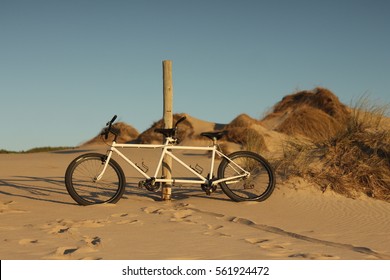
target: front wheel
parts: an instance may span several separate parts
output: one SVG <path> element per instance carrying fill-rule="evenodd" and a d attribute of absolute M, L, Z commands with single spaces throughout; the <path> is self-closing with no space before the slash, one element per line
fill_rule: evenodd
<path fill-rule="evenodd" d="M 218 175 L 219 179 L 228 178 L 232 178 L 232 179 L 219 183 L 224 193 L 230 198 L 235 201 L 263 201 L 271 195 L 275 187 L 275 182 L 273 169 L 265 159 L 259 155 L 255 153 L 247 151 L 238 151 L 227 156 L 229 159 L 224 158 L 221 162 L 218 169 Z M 250 175 L 239 177 L 246 172 Z"/>
<path fill-rule="evenodd" d="M 65 184 L 68 192 L 73 199 L 80 205 L 88 205 L 104 203 L 116 203 L 122 196 L 125 189 L 125 177 L 123 171 L 117 162 L 112 159 L 110 159 L 105 172 L 103 176 L 100 180 L 96 180 L 97 176 L 102 172 L 106 162 L 106 155 L 96 153 L 92 153 L 79 156 L 70 163 L 65 174 Z"/>

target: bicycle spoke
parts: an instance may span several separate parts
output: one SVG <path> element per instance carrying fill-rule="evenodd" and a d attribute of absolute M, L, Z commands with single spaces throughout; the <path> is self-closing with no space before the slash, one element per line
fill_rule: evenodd
<path fill-rule="evenodd" d="M 258 155 L 248 152 L 237 152 L 228 157 L 231 159 L 225 159 L 221 164 L 218 171 L 219 178 L 233 178 L 221 183 L 222 190 L 231 198 L 237 201 L 254 200 L 258 200 L 258 201 L 266 199 L 271 193 L 274 187 L 273 174 L 272 170 L 265 160 Z M 245 176 L 246 172 L 250 175 Z M 243 176 L 237 179 L 241 174 Z"/>
<path fill-rule="evenodd" d="M 75 160 L 68 168 L 66 176 L 66 183 L 68 191 L 73 198 L 80 204 L 84 205 L 118 201 L 124 190 L 124 177 L 123 172 L 117 164 L 112 161 L 109 162 L 103 176 L 100 180 L 96 180 L 97 176 L 102 172 L 104 165 L 102 159 L 103 155 L 95 155 L 86 155 L 83 159 Z"/>

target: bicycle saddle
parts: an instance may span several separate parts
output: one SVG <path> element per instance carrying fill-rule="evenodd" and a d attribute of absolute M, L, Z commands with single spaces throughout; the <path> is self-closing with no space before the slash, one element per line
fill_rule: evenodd
<path fill-rule="evenodd" d="M 217 132 L 204 132 L 199 135 L 207 137 L 212 140 L 214 139 L 218 140 L 222 138 L 223 136 L 227 134 L 227 131 L 221 131 Z"/>
<path fill-rule="evenodd" d="M 176 136 L 178 124 L 186 120 L 186 116 L 183 116 L 177 121 L 174 127 L 175 128 L 156 128 L 154 131 L 157 133 L 163 134 L 166 137 L 171 137 L 175 138 Z"/>
<path fill-rule="evenodd" d="M 166 137 L 174 137 L 176 133 L 177 128 L 168 129 L 158 128 L 154 130 L 157 133 L 163 134 Z"/>

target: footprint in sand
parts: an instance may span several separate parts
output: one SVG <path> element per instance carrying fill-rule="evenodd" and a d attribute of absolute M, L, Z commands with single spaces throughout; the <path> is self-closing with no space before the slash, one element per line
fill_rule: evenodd
<path fill-rule="evenodd" d="M 212 236 L 223 237 L 232 237 L 232 235 L 223 233 L 223 232 L 218 231 L 223 228 L 225 228 L 221 225 L 214 225 L 206 224 L 208 231 L 204 232 L 204 235 Z"/>
<path fill-rule="evenodd" d="M 209 232 L 204 232 L 204 235 L 210 236 L 225 237 L 232 237 L 232 235 L 227 234 L 219 232 L 213 231 L 207 231 Z"/>
<path fill-rule="evenodd" d="M 97 236 L 93 237 L 83 237 L 83 241 L 89 246 L 91 247 L 100 246 L 102 242 L 101 238 Z"/>
<path fill-rule="evenodd" d="M 181 203 L 173 207 L 168 209 L 150 206 L 151 207 L 145 207 L 140 209 L 145 213 L 150 214 L 157 214 L 162 215 L 166 214 L 171 215 L 170 219 L 169 220 L 173 222 L 183 222 L 192 224 L 196 224 L 198 222 L 194 221 L 199 218 L 193 216 L 194 212 L 193 210 L 185 208 L 191 204 L 188 204 Z"/>
<path fill-rule="evenodd" d="M 38 242 L 38 240 L 36 239 L 21 239 L 19 242 L 20 245 L 26 245 L 37 244 Z"/>
<path fill-rule="evenodd" d="M 73 224 L 72 226 L 77 228 L 84 227 L 91 228 L 95 228 L 104 227 L 105 225 L 110 223 L 110 221 L 106 220 L 80 220 L 82 221 L 73 222 Z"/>
<path fill-rule="evenodd" d="M 60 226 L 56 226 L 52 228 L 48 231 L 48 233 L 53 234 L 59 234 L 68 233 L 66 232 L 70 233 L 70 229 L 69 227 L 58 225 Z"/>
<path fill-rule="evenodd" d="M 167 211 L 164 209 L 159 208 L 151 206 L 152 207 L 149 207 L 141 208 L 142 211 L 148 214 L 162 214 Z"/>
<path fill-rule="evenodd" d="M 87 259 L 102 259 L 95 256 L 102 244 L 102 238 L 98 236 L 85 236 L 81 235 L 81 228 L 95 228 L 104 226 L 106 224 L 112 222 L 105 220 L 81 220 L 59 219 L 55 221 L 41 226 L 42 230 L 50 234 L 57 235 L 58 238 L 63 237 L 67 240 L 73 241 L 73 245 L 59 247 L 45 258 L 50 259 L 78 259 L 82 258 Z M 26 239 L 19 242 L 21 245 L 37 242 L 39 240 Z M 71 238 L 67 235 L 71 233 Z"/>
<path fill-rule="evenodd" d="M 59 247 L 59 249 L 58 247 L 54 253 L 54 255 L 61 257 L 67 256 L 72 254 L 78 250 L 80 248 L 78 247 Z"/>
<path fill-rule="evenodd" d="M 245 241 L 249 243 L 254 245 L 263 250 L 268 250 L 274 252 L 270 255 L 277 256 L 281 256 L 285 257 L 289 254 L 291 254 L 291 250 L 287 248 L 292 244 L 288 243 L 282 243 L 275 240 L 273 240 L 265 238 L 246 238 Z"/>
<path fill-rule="evenodd" d="M 119 225 L 132 224 L 142 224 L 142 222 L 136 219 L 134 220 L 122 220 L 115 223 Z"/>
<path fill-rule="evenodd" d="M 47 257 L 49 259 L 76 259 L 80 258 L 81 259 L 102 259 L 98 257 L 94 257 L 84 256 L 87 254 L 91 253 L 95 253 L 98 251 L 98 247 L 101 246 L 101 238 L 97 237 L 84 237 L 84 239 L 80 241 L 78 245 L 80 245 L 81 246 L 67 247 L 58 247 L 52 254 Z"/>
<path fill-rule="evenodd" d="M 66 229 L 78 228 L 83 227 L 91 228 L 104 227 L 106 223 L 111 223 L 107 220 L 84 220 L 76 221 L 65 219 L 59 219 L 61 220 L 56 220 L 56 222 L 45 225 L 46 228 L 52 227 L 52 229 L 58 229 L 58 231 L 62 231 L 62 232 L 66 231 Z"/>
<path fill-rule="evenodd" d="M 74 233 L 75 229 L 73 229 L 69 226 L 65 224 L 51 223 L 49 223 L 44 225 L 40 228 L 42 229 L 48 233 L 53 235 L 69 233 Z"/>
<path fill-rule="evenodd" d="M 19 209 L 15 209 L 11 206 L 14 204 L 17 204 L 13 201 L 9 201 L 5 202 L 0 202 L 0 214 L 15 213 L 28 213 L 29 211 Z"/>
<path fill-rule="evenodd" d="M 112 214 L 111 217 L 115 218 L 119 218 L 128 216 L 128 213 L 118 213 L 116 214 Z"/>
<path fill-rule="evenodd" d="M 218 230 L 224 227 L 221 225 L 212 225 L 208 224 L 205 226 L 207 226 L 209 230 Z"/>
<path fill-rule="evenodd" d="M 189 218 L 191 217 L 194 212 L 195 211 L 189 210 L 179 210 L 175 212 L 174 212 L 170 221 L 177 222 L 183 222 L 183 221 L 188 222 L 195 223 L 187 218 Z"/>
<path fill-rule="evenodd" d="M 289 251 L 289 249 L 288 249 L 291 244 L 289 243 L 279 243 L 275 241 L 270 241 L 270 240 L 266 242 L 258 245 L 260 246 L 258 247 L 265 249 L 273 250 L 277 249 L 278 250 L 282 250 Z"/>
<path fill-rule="evenodd" d="M 251 238 L 248 238 L 244 240 L 251 244 L 258 245 L 256 244 L 260 244 L 271 241 L 268 239 Z"/>
<path fill-rule="evenodd" d="M 134 214 L 129 215 L 128 213 L 115 213 L 117 214 L 112 214 L 111 217 L 116 219 L 117 218 L 128 218 L 132 217 L 135 219 L 127 219 L 116 221 L 115 223 L 119 225 L 130 224 L 134 224 L 141 223 L 141 221 L 137 219 L 134 218 L 138 216 Z"/>
<path fill-rule="evenodd" d="M 328 254 L 321 254 L 303 253 L 295 253 L 297 254 L 292 254 L 287 257 L 294 259 L 315 260 L 322 260 L 339 259 L 339 257 Z"/>

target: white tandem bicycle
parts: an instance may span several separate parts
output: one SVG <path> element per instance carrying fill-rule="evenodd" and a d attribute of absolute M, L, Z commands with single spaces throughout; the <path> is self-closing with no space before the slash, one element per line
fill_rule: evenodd
<path fill-rule="evenodd" d="M 225 135 L 225 131 L 200 133 L 213 141 L 213 145 L 204 147 L 192 146 L 183 146 L 177 145 L 177 127 L 186 117 L 180 118 L 172 129 L 156 129 L 155 132 L 163 134 L 165 138 L 164 144 L 157 145 L 153 144 L 117 144 L 117 138 L 120 131 L 112 126 L 116 118 L 116 114 L 107 124 L 101 135 L 108 139 L 109 132 L 115 136 L 106 154 L 94 153 L 89 153 L 78 156 L 69 165 L 65 174 L 65 185 L 70 196 L 80 205 L 89 205 L 103 203 L 116 203 L 123 195 L 126 185 L 126 178 L 121 167 L 112 157 L 114 152 L 145 178 L 139 182 L 138 186 L 154 192 L 158 190 L 163 183 L 172 184 L 200 184 L 202 189 L 209 195 L 216 190 L 218 184 L 227 196 L 234 201 L 263 201 L 271 195 L 275 187 L 275 180 L 274 171 L 266 159 L 255 153 L 248 151 L 239 151 L 226 155 L 222 152 L 217 142 Z M 118 149 L 133 149 L 161 149 L 161 154 L 154 175 L 147 175 L 148 170 L 144 170 Z M 207 176 L 203 176 L 199 170 L 190 166 L 172 152 L 176 150 L 187 151 L 203 151 L 211 153 L 210 161 L 210 171 Z M 168 156 L 191 173 L 191 178 L 175 178 L 173 174 L 170 179 L 159 176 L 163 163 L 164 157 Z M 213 176 L 216 157 L 221 159 L 217 172 L 217 176 Z"/>

